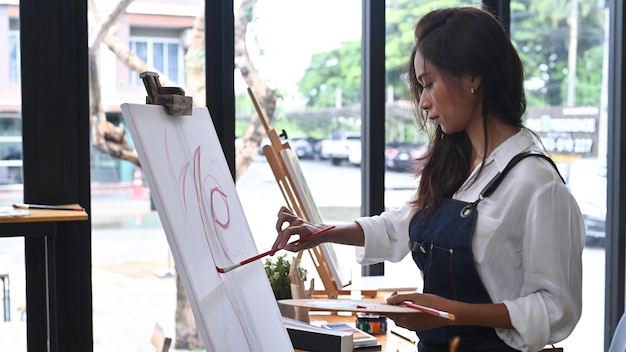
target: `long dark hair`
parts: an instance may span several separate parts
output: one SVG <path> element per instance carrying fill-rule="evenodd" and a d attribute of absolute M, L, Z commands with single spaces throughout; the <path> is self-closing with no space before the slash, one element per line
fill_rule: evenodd
<path fill-rule="evenodd" d="M 523 86 L 524 75 L 521 61 L 506 32 L 498 20 L 488 11 L 472 7 L 458 7 L 435 10 L 422 17 L 416 25 L 414 34 L 415 40 L 408 65 L 408 78 L 411 98 L 418 123 L 426 130 L 428 119 L 419 106 L 422 89 L 415 75 L 414 59 L 417 53 L 439 69 L 446 79 L 458 82 L 463 75 L 470 74 L 481 77 L 481 84 L 476 93 L 482 101 L 483 130 L 486 142 L 489 122 L 487 116 L 492 116 L 510 125 L 522 127 L 522 116 L 526 108 L 526 102 Z M 471 147 L 469 139 L 465 131 L 446 134 L 438 127 L 430 137 L 429 151 L 424 158 L 418 195 L 411 205 L 425 211 L 427 215 L 446 198 L 451 198 L 469 175 L 471 159 Z M 483 159 L 487 157 L 487 143 L 484 144 Z"/>

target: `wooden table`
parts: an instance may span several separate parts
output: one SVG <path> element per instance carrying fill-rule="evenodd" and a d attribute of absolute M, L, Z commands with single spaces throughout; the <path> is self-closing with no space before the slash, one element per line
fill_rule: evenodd
<path fill-rule="evenodd" d="M 39 255 L 26 255 L 25 271 L 26 277 L 26 306 L 28 310 L 26 323 L 27 331 L 27 341 L 28 351 L 56 351 L 58 337 L 56 329 L 58 318 L 57 313 L 57 296 L 55 254 L 54 250 L 57 233 L 57 224 L 61 222 L 74 221 L 83 221 L 88 220 L 88 214 L 84 211 L 60 210 L 50 210 L 28 209 L 28 215 L 12 217 L 0 217 L 0 237 L 22 237 L 31 242 Z M 69 205 L 73 207 L 81 207 L 78 205 Z"/>

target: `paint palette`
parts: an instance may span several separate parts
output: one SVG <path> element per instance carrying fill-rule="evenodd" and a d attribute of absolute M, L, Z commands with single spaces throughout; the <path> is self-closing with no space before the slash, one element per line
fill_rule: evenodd
<path fill-rule="evenodd" d="M 423 313 L 418 310 L 403 306 L 395 305 L 391 305 L 381 301 L 350 300 L 338 299 L 284 299 L 277 302 L 280 304 L 308 308 L 316 310 L 341 311 L 358 312 L 364 312 L 381 314 L 416 313 Z"/>

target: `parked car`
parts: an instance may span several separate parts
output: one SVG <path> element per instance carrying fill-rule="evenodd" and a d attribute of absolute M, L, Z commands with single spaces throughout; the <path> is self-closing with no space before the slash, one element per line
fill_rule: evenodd
<path fill-rule="evenodd" d="M 314 159 L 316 154 L 314 147 L 317 142 L 314 138 L 295 136 L 297 137 L 289 137 L 288 141 L 291 148 L 298 157 L 300 159 Z"/>
<path fill-rule="evenodd" d="M 292 151 L 297 155 L 299 159 L 314 159 L 316 154 L 314 147 L 317 141 L 311 137 L 301 136 L 291 137 L 291 135 L 288 139 L 289 145 Z M 261 142 L 259 147 L 258 154 L 260 155 L 264 155 L 263 146 L 271 144 L 268 137 L 264 137 Z M 284 143 L 284 139 L 282 142 Z"/>
<path fill-rule="evenodd" d="M 344 132 L 339 139 L 330 139 L 322 140 L 320 144 L 319 151 L 320 159 L 330 159 L 333 165 L 340 165 L 345 161 L 349 161 L 351 153 L 356 153 L 357 149 L 360 154 L 361 144 L 361 137 L 360 132 Z"/>
<path fill-rule="evenodd" d="M 357 166 L 357 167 L 361 165 L 362 158 L 362 154 L 361 141 L 360 139 L 357 141 L 353 141 L 350 146 L 349 150 L 348 159 L 348 163 L 353 166 Z"/>
<path fill-rule="evenodd" d="M 563 176 L 570 191 L 576 200 L 581 210 L 585 224 L 586 232 L 586 241 L 588 245 L 597 246 L 603 246 L 606 235 L 607 187 L 607 176 L 606 160 L 594 158 L 595 159 L 583 159 L 577 160 L 567 163 L 563 169 L 565 171 Z"/>
<path fill-rule="evenodd" d="M 386 166 L 388 170 L 403 172 L 414 172 L 418 171 L 421 165 L 421 161 L 419 159 L 427 150 L 427 144 L 403 143 L 391 143 L 387 145 L 385 152 Z"/>

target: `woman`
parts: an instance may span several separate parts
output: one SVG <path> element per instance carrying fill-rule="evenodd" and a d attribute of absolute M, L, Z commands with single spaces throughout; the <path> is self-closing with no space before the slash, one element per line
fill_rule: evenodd
<path fill-rule="evenodd" d="M 397 304 L 408 301 L 446 311 L 455 315 L 455 321 L 424 314 L 390 316 L 397 324 L 418 332 L 420 352 L 448 351 L 450 341 L 456 336 L 460 337 L 459 351 L 538 351 L 548 344 L 563 340 L 571 333 L 580 318 L 582 306 L 582 251 L 584 247 L 584 224 L 578 207 L 551 160 L 541 153 L 543 149 L 536 135 L 523 126 L 522 118 L 526 105 L 523 88 L 523 66 L 503 27 L 489 12 L 473 7 L 435 10 L 422 17 L 415 28 L 415 44 L 410 57 L 408 74 L 411 94 L 421 126 L 436 125 L 423 166 L 416 196 L 404 206 L 372 217 L 365 217 L 295 245 L 287 243 L 292 235 L 303 237 L 325 226 L 306 222 L 283 207 L 279 212 L 276 228 L 279 234 L 273 247 L 297 251 L 326 242 L 357 245 L 357 258 L 361 264 L 372 264 L 386 260 L 399 261 L 410 252 L 424 277 L 424 293 L 396 294 L 388 298 L 388 303 Z"/>

